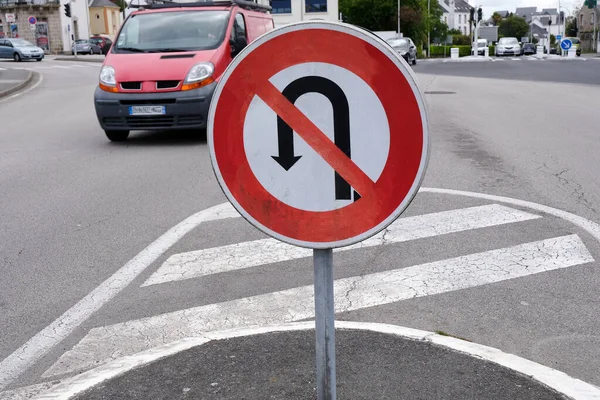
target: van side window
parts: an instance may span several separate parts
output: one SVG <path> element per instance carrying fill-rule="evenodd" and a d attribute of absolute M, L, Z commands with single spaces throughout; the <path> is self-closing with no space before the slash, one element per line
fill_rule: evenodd
<path fill-rule="evenodd" d="M 245 22 L 244 17 L 242 14 L 238 13 L 235 18 L 234 24 L 233 35 L 234 35 L 233 39 L 237 38 L 238 37 L 242 37 L 247 38 L 246 31 L 246 26 Z"/>

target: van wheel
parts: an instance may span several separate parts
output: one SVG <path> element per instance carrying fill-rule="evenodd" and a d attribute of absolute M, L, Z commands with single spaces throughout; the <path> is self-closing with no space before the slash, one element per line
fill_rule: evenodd
<path fill-rule="evenodd" d="M 112 141 L 123 141 L 127 140 L 129 134 L 129 130 L 105 130 L 105 133 L 108 139 Z"/>
<path fill-rule="evenodd" d="M 14 54 L 13 58 L 15 62 L 19 62 L 21 61 L 21 57 L 19 53 L 14 53 Z"/>

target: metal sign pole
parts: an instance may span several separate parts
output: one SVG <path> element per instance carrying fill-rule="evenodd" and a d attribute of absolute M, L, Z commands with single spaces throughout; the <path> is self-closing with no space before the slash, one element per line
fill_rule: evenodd
<path fill-rule="evenodd" d="M 317 390 L 318 400 L 336 400 L 336 379 L 335 346 L 334 307 L 333 268 L 333 253 L 332 249 L 313 249 L 314 273 L 315 307 L 316 356 Z"/>

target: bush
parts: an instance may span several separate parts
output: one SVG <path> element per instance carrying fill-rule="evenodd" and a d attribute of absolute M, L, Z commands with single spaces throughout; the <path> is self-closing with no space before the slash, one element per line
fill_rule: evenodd
<path fill-rule="evenodd" d="M 471 44 L 471 40 L 470 36 L 466 35 L 453 35 L 453 45 L 459 45 L 457 46 L 465 45 L 469 45 Z"/>
<path fill-rule="evenodd" d="M 450 58 L 451 48 L 459 48 L 459 57 L 468 56 L 471 52 L 471 45 L 464 45 L 460 46 L 454 45 L 451 46 L 446 46 L 444 51 L 444 46 L 431 46 L 430 53 L 430 57 L 435 58 L 440 57 L 444 57 L 444 53 L 448 57 Z"/>

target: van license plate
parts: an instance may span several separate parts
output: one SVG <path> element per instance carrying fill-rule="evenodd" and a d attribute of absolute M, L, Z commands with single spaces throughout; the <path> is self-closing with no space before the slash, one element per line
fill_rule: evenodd
<path fill-rule="evenodd" d="M 166 107 L 164 106 L 130 106 L 129 109 L 129 115 L 162 115 L 166 114 Z"/>

